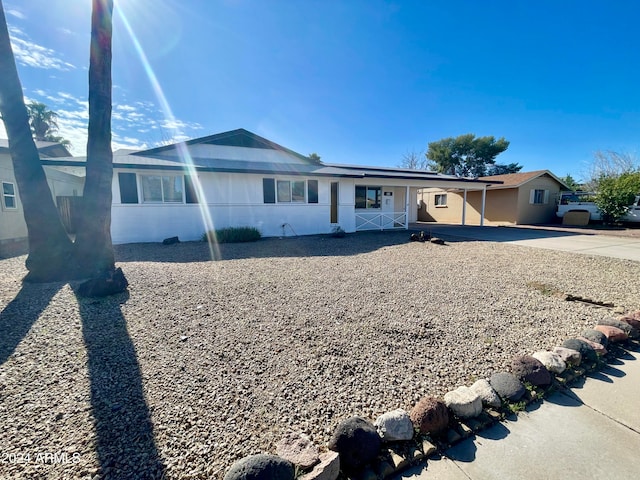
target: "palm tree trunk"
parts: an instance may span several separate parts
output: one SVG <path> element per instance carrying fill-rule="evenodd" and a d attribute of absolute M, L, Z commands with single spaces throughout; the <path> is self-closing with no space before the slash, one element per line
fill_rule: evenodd
<path fill-rule="evenodd" d="M 28 232 L 29 244 L 29 253 L 26 263 L 29 273 L 25 280 L 38 281 L 50 281 L 68 278 L 72 244 L 64 228 L 53 200 L 30 129 L 27 111 L 9 37 L 3 5 L 0 1 L 0 113 L 4 121 L 9 141 L 9 147 Z"/>
<path fill-rule="evenodd" d="M 82 271 L 88 276 L 115 269 L 114 255 L 110 231 L 111 219 L 113 160 L 111 145 L 112 81 L 111 77 L 113 0 L 93 0 L 89 77 L 89 115 L 86 172 L 86 177 L 76 242 L 76 259 Z"/>

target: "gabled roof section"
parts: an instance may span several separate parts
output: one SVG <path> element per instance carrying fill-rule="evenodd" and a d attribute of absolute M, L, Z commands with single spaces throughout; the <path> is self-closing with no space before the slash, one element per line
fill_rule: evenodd
<path fill-rule="evenodd" d="M 241 128 L 235 130 L 198 138 L 181 143 L 186 146 L 201 145 L 215 145 L 229 147 L 238 147 L 268 150 L 274 150 L 287 153 L 296 157 L 301 160 L 310 164 L 322 165 L 322 162 L 313 160 L 308 157 L 293 151 L 253 133 Z M 181 144 L 178 143 L 135 152 L 134 155 L 139 155 L 149 157 L 155 157 L 175 154 Z"/>
<path fill-rule="evenodd" d="M 517 188 L 531 181 L 544 175 L 548 175 L 566 189 L 569 189 L 565 183 L 548 170 L 536 170 L 538 171 L 526 172 L 522 172 L 509 174 L 489 176 L 479 177 L 478 180 L 488 181 L 495 180 L 501 181 L 502 185 L 496 185 L 489 188 L 493 189 L 502 188 Z"/>

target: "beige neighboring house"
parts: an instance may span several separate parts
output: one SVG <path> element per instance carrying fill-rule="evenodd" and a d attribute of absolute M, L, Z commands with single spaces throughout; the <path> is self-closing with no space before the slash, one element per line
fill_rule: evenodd
<path fill-rule="evenodd" d="M 23 210 L 8 145 L 8 140 L 0 138 L 0 258 L 26 253 L 28 245 L 26 224 L 24 220 Z M 85 178 L 69 174 L 54 167 L 44 166 L 45 174 L 55 202 L 59 206 L 66 198 L 81 196 Z M 36 141 L 36 145 L 42 160 L 46 159 L 71 156 L 69 151 L 60 143 Z"/>
<path fill-rule="evenodd" d="M 470 225 L 519 225 L 552 223 L 555 218 L 556 206 L 560 191 L 570 189 L 565 183 L 547 169 L 529 172 L 481 177 L 477 180 L 486 181 L 499 181 L 503 183 L 488 186 L 485 195 L 485 218 L 481 219 L 482 191 L 474 191 L 423 189 L 418 192 L 418 220 L 443 223 L 460 223 Z"/>

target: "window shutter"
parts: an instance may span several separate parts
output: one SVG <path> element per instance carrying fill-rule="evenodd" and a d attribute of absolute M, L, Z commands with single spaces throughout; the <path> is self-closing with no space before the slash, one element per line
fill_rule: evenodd
<path fill-rule="evenodd" d="M 123 173 L 121 171 L 118 175 L 120 192 L 121 204 L 135 204 L 139 203 L 138 196 L 136 177 L 136 173 Z"/>
<path fill-rule="evenodd" d="M 318 203 L 318 181 L 316 180 L 308 180 L 307 184 L 308 192 L 307 199 L 308 197 L 308 203 Z"/>
<path fill-rule="evenodd" d="M 548 190 L 544 190 L 543 201 L 544 204 L 548 204 L 549 203 L 550 191 Z"/>
<path fill-rule="evenodd" d="M 275 179 L 271 178 L 263 178 L 263 199 L 264 203 L 275 203 Z"/>
<path fill-rule="evenodd" d="M 530 204 L 534 204 L 535 200 L 535 189 L 531 189 L 530 192 L 530 198 L 529 202 Z"/>
<path fill-rule="evenodd" d="M 191 175 L 184 175 L 185 185 L 185 200 L 187 204 L 194 204 L 199 203 L 199 199 Z"/>

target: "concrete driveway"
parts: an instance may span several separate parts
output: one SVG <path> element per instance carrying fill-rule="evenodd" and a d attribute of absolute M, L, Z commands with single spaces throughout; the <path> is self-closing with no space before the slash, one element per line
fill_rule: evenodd
<path fill-rule="evenodd" d="M 636 235 L 624 236 L 612 236 L 602 233 L 586 233 L 579 231 L 570 231 L 563 229 L 514 227 L 470 226 L 433 224 L 416 224 L 415 228 L 429 232 L 434 236 L 438 236 L 449 242 L 466 241 L 485 241 L 502 242 L 531 247 L 549 249 L 584 254 L 597 255 L 636 261 L 640 262 L 640 236 Z"/>

